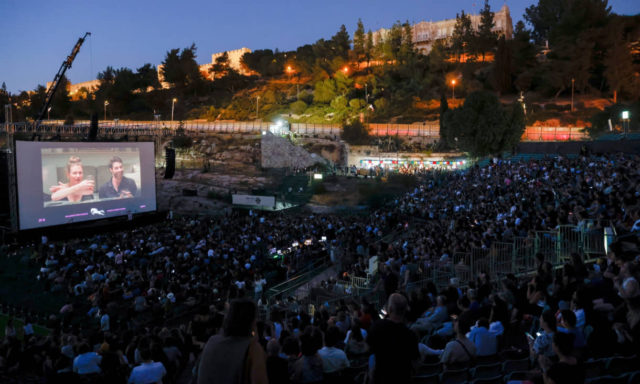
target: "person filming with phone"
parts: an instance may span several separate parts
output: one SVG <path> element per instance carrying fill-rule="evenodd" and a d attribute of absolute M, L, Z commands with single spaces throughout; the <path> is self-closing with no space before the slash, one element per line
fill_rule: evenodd
<path fill-rule="evenodd" d="M 110 160 L 109 165 L 109 170 L 112 176 L 106 183 L 101 186 L 98 192 L 99 194 L 99 198 L 130 198 L 136 196 L 137 188 L 135 181 L 124 176 L 123 160 L 117 156 L 113 156 Z"/>

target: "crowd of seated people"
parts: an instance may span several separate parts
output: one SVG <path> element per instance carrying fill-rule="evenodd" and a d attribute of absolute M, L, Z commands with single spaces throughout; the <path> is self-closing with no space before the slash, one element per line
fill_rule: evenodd
<path fill-rule="evenodd" d="M 455 173 L 423 174 L 421 186 L 367 217 L 299 214 L 247 215 L 234 214 L 208 219 L 179 219 L 126 232 L 107 233 L 92 238 L 49 242 L 24 249 L 41 268 L 39 279 L 49 291 L 65 294 L 69 300 L 46 324 L 52 331 L 46 338 L 25 333 L 21 340 L 9 329 L 0 348 L 0 376 L 9 380 L 33 377 L 56 381 L 83 380 L 87 382 L 177 382 L 184 374 L 202 381 L 202 367 L 225 367 L 224 361 L 206 361 L 224 358 L 215 350 L 227 342 L 224 337 L 258 338 L 233 346 L 240 357 L 229 366 L 229 375 L 240 373 L 245 381 L 306 383 L 361 380 L 365 376 L 376 383 L 405 382 L 415 378 L 445 380 L 456 375 L 470 381 L 482 365 L 500 364 L 499 376 L 511 375 L 504 367 L 506 360 L 527 359 L 517 369 L 524 379 L 540 382 L 583 382 L 584 378 L 607 373 L 590 368 L 591 359 L 611 359 L 615 354 L 632 355 L 638 348 L 640 315 L 637 236 L 639 215 L 640 176 L 637 157 L 620 156 L 541 160 L 526 164 L 502 162 Z M 607 258 L 586 265 L 578 252 L 558 270 L 538 255 L 536 272 L 525 277 L 480 275 L 466 287 L 452 286 L 440 290 L 433 284 L 408 292 L 409 283 L 423 268 L 474 248 L 486 248 L 496 241 L 508 242 L 533 230 L 550 230 L 566 223 L 582 227 L 612 225 L 620 235 L 631 233 L 613 245 Z M 338 266 L 338 274 L 366 275 L 369 257 L 376 255 L 380 263 L 379 294 L 384 300 L 346 301 L 336 306 L 272 306 L 267 320 L 253 315 L 253 322 L 234 330 L 225 325 L 237 305 L 244 318 L 258 309 L 240 298 L 252 298 L 265 307 L 266 275 L 279 273 L 283 280 L 326 251 Z M 270 251 L 311 241 L 288 252 L 287 272 L 270 261 Z M 399 242 L 377 241 L 391 231 L 403 231 Z M 186 317 L 178 318 L 180 306 L 189 309 Z M 15 248 L 7 252 L 10 257 L 21 250 Z"/>

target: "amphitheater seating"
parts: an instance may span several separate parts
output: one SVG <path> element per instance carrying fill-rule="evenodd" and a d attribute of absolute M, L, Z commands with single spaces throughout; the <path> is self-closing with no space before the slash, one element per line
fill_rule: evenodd
<path fill-rule="evenodd" d="M 470 367 L 458 366 L 445 369 L 442 363 L 429 362 L 421 364 L 412 378 L 412 383 L 419 384 L 460 384 L 464 383 L 473 384 L 499 384 L 530 379 L 531 375 L 529 358 L 515 359 L 507 359 L 496 357 L 496 362 L 478 362 Z M 637 355 L 631 356 L 614 356 L 606 358 L 587 360 L 584 364 L 587 383 L 609 383 L 640 384 L 640 374 Z"/>
<path fill-rule="evenodd" d="M 625 357 L 619 356 L 608 359 L 606 368 L 605 372 L 609 375 L 613 376 L 617 376 L 622 374 L 636 370 L 638 366 L 638 360 L 636 355 Z"/>
<path fill-rule="evenodd" d="M 623 375 L 615 376 L 610 375 L 597 377 L 597 378 L 588 379 L 586 382 L 588 384 L 628 384 L 629 378 L 628 373 Z"/>
<path fill-rule="evenodd" d="M 503 382 L 502 375 L 496 375 L 498 376 L 490 377 L 486 378 L 476 379 L 471 382 L 471 384 L 502 384 Z"/>
<path fill-rule="evenodd" d="M 441 373 L 443 369 L 443 365 L 439 362 L 437 363 L 423 364 L 418 367 L 417 371 L 417 375 L 426 375 L 439 374 Z"/>
<path fill-rule="evenodd" d="M 504 383 L 507 383 L 511 381 L 521 381 L 526 380 L 530 376 L 530 372 L 528 371 L 515 371 L 508 374 L 504 375 Z"/>
<path fill-rule="evenodd" d="M 506 375 L 513 372 L 520 371 L 526 371 L 529 369 L 529 365 L 530 361 L 528 357 L 523 359 L 517 360 L 507 360 L 502 363 L 502 372 Z"/>
<path fill-rule="evenodd" d="M 585 376 L 587 379 L 594 378 L 600 376 L 605 373 L 607 364 L 609 359 L 604 358 L 602 359 L 589 360 L 584 363 L 585 372 Z"/>
<path fill-rule="evenodd" d="M 634 371 L 636 372 L 631 372 L 629 375 L 629 379 L 628 384 L 639 384 L 640 382 L 640 371 Z"/>
<path fill-rule="evenodd" d="M 477 379 L 492 378 L 496 376 L 501 376 L 502 372 L 502 364 L 498 362 L 498 363 L 478 365 L 471 369 L 471 377 Z"/>
<path fill-rule="evenodd" d="M 440 382 L 440 375 L 438 374 L 432 374 L 430 375 L 421 375 L 413 376 L 412 379 L 412 384 L 439 384 Z"/>
<path fill-rule="evenodd" d="M 469 378 L 469 373 L 468 369 L 457 369 L 455 370 L 447 370 L 443 371 L 440 375 L 440 384 L 462 384 L 467 382 Z"/>

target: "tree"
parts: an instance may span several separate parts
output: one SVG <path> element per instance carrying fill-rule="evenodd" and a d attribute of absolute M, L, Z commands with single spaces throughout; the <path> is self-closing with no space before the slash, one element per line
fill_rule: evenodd
<path fill-rule="evenodd" d="M 353 78 L 344 74 L 341 70 L 335 74 L 334 79 L 335 88 L 337 93 L 342 95 L 346 95 L 353 87 L 354 82 Z"/>
<path fill-rule="evenodd" d="M 150 87 L 156 89 L 160 87 L 160 84 L 158 78 L 157 70 L 155 66 L 149 63 L 146 63 L 141 67 L 137 69 L 136 75 L 137 79 L 135 88 L 143 92 L 150 88 Z"/>
<path fill-rule="evenodd" d="M 313 99 L 314 103 L 328 103 L 332 100 L 337 96 L 336 89 L 335 81 L 332 79 L 325 79 L 327 80 L 316 82 L 314 90 L 314 95 Z"/>
<path fill-rule="evenodd" d="M 516 69 L 521 71 L 536 64 L 536 48 L 531 42 L 531 32 L 525 28 L 525 24 L 521 21 L 518 21 L 515 26 L 513 38 L 509 43 L 510 43 L 514 66 Z"/>
<path fill-rule="evenodd" d="M 631 54 L 631 49 L 629 44 L 624 38 L 621 26 L 619 24 L 616 26 L 612 26 L 612 32 L 611 45 L 607 50 L 604 59 L 605 70 L 604 75 L 609 86 L 610 91 L 616 95 L 619 93 L 624 93 L 629 96 L 633 97 L 634 89 L 634 73 L 633 58 Z"/>
<path fill-rule="evenodd" d="M 165 81 L 182 90 L 196 91 L 203 83 L 203 79 L 196 61 L 196 53 L 197 49 L 194 43 L 189 48 L 185 48 L 181 51 L 178 49 L 173 49 L 167 52 L 161 71 Z"/>
<path fill-rule="evenodd" d="M 56 116 L 62 117 L 66 117 L 70 113 L 71 109 L 71 99 L 69 96 L 69 90 L 70 84 L 65 75 L 60 80 L 59 85 L 54 95 L 50 105 L 52 109 L 56 111 Z M 36 105 L 35 106 L 38 111 L 44 106 L 44 98 L 41 103 Z"/>
<path fill-rule="evenodd" d="M 10 95 L 4 82 L 2 82 L 2 86 L 0 88 L 0 123 L 1 123 L 5 122 L 6 116 L 4 116 L 4 105 L 9 104 L 10 100 Z"/>
<path fill-rule="evenodd" d="M 343 130 L 341 138 L 351 145 L 360 145 L 367 144 L 370 140 L 369 132 L 365 126 L 358 120 L 354 120 L 354 121 L 350 123 L 343 126 Z"/>
<path fill-rule="evenodd" d="M 500 93 L 505 93 L 511 91 L 512 87 L 512 74 L 513 70 L 512 61 L 512 57 L 510 48 L 507 44 L 504 36 L 501 36 L 498 42 L 498 48 L 497 50 L 493 68 L 493 77 L 496 90 Z"/>
<path fill-rule="evenodd" d="M 371 60 L 373 56 L 374 51 L 373 34 L 371 30 L 369 30 L 367 34 L 364 53 L 367 61 L 367 68 L 369 71 L 369 65 Z"/>
<path fill-rule="evenodd" d="M 258 50 L 244 54 L 241 59 L 243 65 L 250 70 L 257 72 L 262 76 L 278 76 L 283 74 L 284 70 L 285 59 L 284 54 L 277 51 L 274 52 L 268 48 L 264 50 Z M 298 57 L 300 58 L 304 55 L 298 54 Z M 304 66 L 300 65 L 302 69 Z"/>
<path fill-rule="evenodd" d="M 344 60 L 348 60 L 350 47 L 350 38 L 348 33 L 344 24 L 340 28 L 338 32 L 332 37 L 330 42 L 333 53 L 332 57 L 340 57 L 344 59 Z"/>
<path fill-rule="evenodd" d="M 484 63 L 486 52 L 492 50 L 496 44 L 497 34 L 493 30 L 495 25 L 494 20 L 494 14 L 491 10 L 488 1 L 489 0 L 485 0 L 484 7 L 480 13 L 481 17 L 481 22 L 479 26 L 476 41 L 476 48 L 482 53 L 482 60 Z"/>
<path fill-rule="evenodd" d="M 469 94 L 462 107 L 445 112 L 444 123 L 447 133 L 447 145 L 452 146 L 458 144 L 459 148 L 469 153 L 473 156 L 482 156 L 496 154 L 502 151 L 512 149 L 519 141 L 525 127 L 524 114 L 521 105 L 516 101 L 507 111 L 503 108 L 495 94 L 484 91 L 480 91 Z"/>
<path fill-rule="evenodd" d="M 456 21 L 451 39 L 451 47 L 454 52 L 459 60 L 460 56 L 467 51 L 473 37 L 472 25 L 470 16 L 465 14 L 464 10 L 462 10 L 461 13 L 456 15 Z"/>
<path fill-rule="evenodd" d="M 296 102 L 291 103 L 290 108 L 293 113 L 297 115 L 304 113 L 308 106 L 305 102 L 301 100 L 294 101 Z"/>
<path fill-rule="evenodd" d="M 549 41 L 553 46 L 558 39 L 565 38 L 572 41 L 584 31 L 592 28 L 596 26 L 603 26 L 610 15 L 611 8 L 608 5 L 608 0 L 574 0 L 570 1 L 556 0 L 539 0 L 537 5 L 532 5 L 526 9 L 524 16 L 525 20 L 533 27 L 532 35 L 534 39 L 539 45 Z"/>
<path fill-rule="evenodd" d="M 384 45 L 384 53 L 387 59 L 394 60 L 399 60 L 400 56 L 400 51 L 402 47 L 403 43 L 403 29 L 402 25 L 397 21 L 392 27 L 388 35 L 385 40 Z"/>
<path fill-rule="evenodd" d="M 366 37 L 365 33 L 364 26 L 361 19 L 359 18 L 356 31 L 354 32 L 353 43 L 353 49 L 354 55 L 358 63 L 365 57 L 365 51 Z"/>
<path fill-rule="evenodd" d="M 400 47 L 398 56 L 399 56 L 400 61 L 405 62 L 409 61 L 413 55 L 414 51 L 413 44 L 413 31 L 411 26 L 407 20 L 402 26 L 402 42 Z"/>
<path fill-rule="evenodd" d="M 228 54 L 229 53 L 225 52 L 223 54 L 217 57 L 214 63 L 208 71 L 213 74 L 213 78 L 220 78 L 225 76 L 228 72 L 230 68 L 230 64 Z"/>
<path fill-rule="evenodd" d="M 449 110 L 446 96 L 444 92 L 441 92 L 440 102 L 439 119 L 440 142 L 444 143 L 448 143 L 450 139 L 448 137 L 448 132 L 444 124 L 444 118 L 446 114 Z"/>
<path fill-rule="evenodd" d="M 102 84 L 107 83 L 111 84 L 114 82 L 115 78 L 115 71 L 112 66 L 108 66 L 105 70 L 105 71 L 98 73 L 97 79 L 100 80 L 101 85 Z"/>
<path fill-rule="evenodd" d="M 565 11 L 565 7 L 563 1 L 557 0 L 539 0 L 537 5 L 532 5 L 525 9 L 524 19 L 533 27 L 532 36 L 537 44 L 542 44 L 549 39 L 550 32 L 558 23 Z"/>
<path fill-rule="evenodd" d="M 437 40 L 432 46 L 432 48 L 428 55 L 428 66 L 431 72 L 436 74 L 440 74 L 439 78 L 443 78 L 447 70 L 447 61 L 448 55 L 447 55 L 445 43 L 441 40 Z"/>

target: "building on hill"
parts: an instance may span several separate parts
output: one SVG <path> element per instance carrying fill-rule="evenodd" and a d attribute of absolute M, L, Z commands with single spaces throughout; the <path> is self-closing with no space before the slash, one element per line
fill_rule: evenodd
<path fill-rule="evenodd" d="M 439 40 L 449 40 L 453 34 L 453 32 L 456 22 L 456 18 L 432 22 L 423 21 L 412 25 L 412 40 L 416 49 L 423 53 L 429 53 L 433 44 Z M 513 25 L 509 9 L 505 3 L 500 10 L 494 13 L 494 26 L 493 31 L 499 35 L 504 35 L 506 39 L 512 39 L 513 35 Z M 385 39 L 391 30 L 383 28 L 373 33 L 374 44 L 378 44 L 378 42 Z M 481 14 L 470 14 L 473 31 L 477 31 L 481 23 Z"/>
<path fill-rule="evenodd" d="M 234 50 L 216 53 L 212 54 L 211 63 L 202 65 L 200 66 L 200 70 L 205 76 L 211 80 L 214 80 L 215 73 L 208 71 L 215 63 L 217 59 L 226 53 L 228 57 L 230 68 L 231 68 L 244 75 L 250 74 L 242 64 L 241 60 L 243 55 L 247 53 L 251 53 L 252 51 L 246 47 L 242 47 L 242 48 Z"/>
<path fill-rule="evenodd" d="M 92 80 L 73 84 L 68 80 L 67 87 L 67 91 L 69 96 L 73 100 L 87 99 L 88 95 L 93 93 L 97 90 L 100 85 L 100 80 Z M 47 91 L 53 84 L 52 81 L 46 83 L 46 87 Z"/>
<path fill-rule="evenodd" d="M 234 69 L 241 74 L 246 75 L 250 74 L 242 64 L 241 61 L 242 56 L 246 53 L 250 53 L 253 51 L 243 46 L 242 48 L 234 50 L 215 53 L 211 56 L 212 58 L 210 63 L 199 65 L 199 69 L 203 77 L 204 77 L 210 80 L 214 80 L 215 73 L 210 70 L 216 62 L 216 59 L 220 57 L 226 53 L 228 56 L 230 68 Z M 170 88 L 170 84 L 164 81 L 164 77 L 161 72 L 163 65 L 161 64 L 157 66 L 158 78 L 163 89 Z"/>

